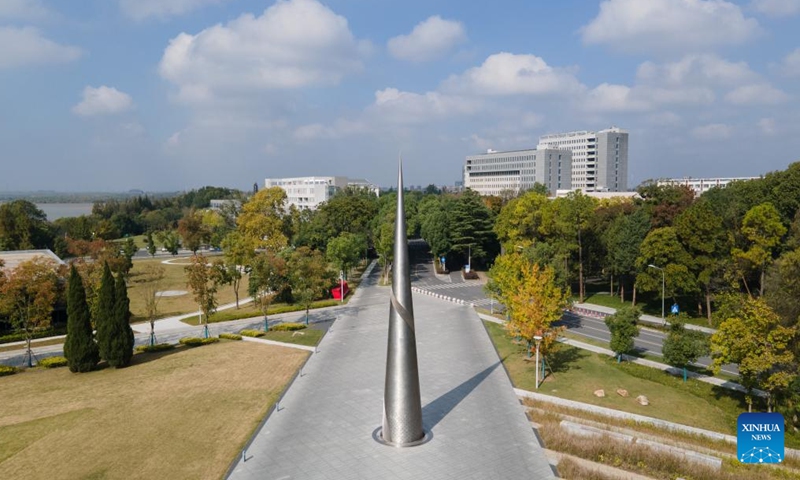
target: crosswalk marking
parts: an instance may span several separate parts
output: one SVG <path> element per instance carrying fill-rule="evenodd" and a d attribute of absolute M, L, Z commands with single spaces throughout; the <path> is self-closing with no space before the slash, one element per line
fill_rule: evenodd
<path fill-rule="evenodd" d="M 483 286 L 479 284 L 461 283 L 457 283 L 453 284 L 440 284 L 428 285 L 424 284 L 416 285 L 420 288 L 426 290 L 436 290 L 453 289 L 475 287 L 479 287 Z"/>

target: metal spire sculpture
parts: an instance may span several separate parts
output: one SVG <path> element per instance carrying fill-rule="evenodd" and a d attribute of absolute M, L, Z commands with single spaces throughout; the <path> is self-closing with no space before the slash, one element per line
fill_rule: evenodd
<path fill-rule="evenodd" d="M 392 273 L 392 284 L 385 383 L 383 420 L 381 436 L 383 441 L 394 446 L 404 447 L 416 445 L 425 440 L 425 434 L 422 424 L 422 415 L 411 287 L 409 258 L 404 207 L 402 159 L 399 163 L 396 216 L 394 238 L 394 257 Z"/>

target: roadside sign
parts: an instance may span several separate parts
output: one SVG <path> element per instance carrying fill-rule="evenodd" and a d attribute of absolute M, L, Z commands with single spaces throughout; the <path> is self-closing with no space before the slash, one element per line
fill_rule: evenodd
<path fill-rule="evenodd" d="M 679 307 L 677 303 L 676 303 L 672 305 L 671 310 L 671 314 L 676 315 L 680 314 L 679 313 Z"/>

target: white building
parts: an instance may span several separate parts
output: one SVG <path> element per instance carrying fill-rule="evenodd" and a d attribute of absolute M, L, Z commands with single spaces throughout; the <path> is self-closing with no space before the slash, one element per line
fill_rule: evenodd
<path fill-rule="evenodd" d="M 572 151 L 572 189 L 580 189 L 585 192 L 600 191 L 627 191 L 628 141 L 628 132 L 615 127 L 596 132 L 582 131 L 544 135 L 540 138 L 538 148 L 551 148 L 566 149 Z"/>
<path fill-rule="evenodd" d="M 680 185 L 687 186 L 693 190 L 696 197 L 712 188 L 717 187 L 726 187 L 730 182 L 751 180 L 761 178 L 759 177 L 731 177 L 709 178 L 698 178 L 684 177 L 686 178 L 666 179 L 661 179 L 657 181 L 658 186 L 671 185 Z"/>
<path fill-rule="evenodd" d="M 286 192 L 288 205 L 294 205 L 298 208 L 309 209 L 315 209 L 322 203 L 329 200 L 339 191 L 350 186 L 358 188 L 367 188 L 378 196 L 379 188 L 363 179 L 350 180 L 346 177 L 341 176 L 325 177 L 314 177 L 283 178 L 265 179 L 265 188 L 280 187 Z"/>
<path fill-rule="evenodd" d="M 558 189 L 571 189 L 572 164 L 571 153 L 567 150 L 539 148 L 535 149 L 501 152 L 490 150 L 485 154 L 467 156 L 463 173 L 464 187 L 472 189 L 482 195 L 499 195 L 505 191 L 519 192 L 530 189 L 537 183 L 545 185 L 550 193 L 554 194 Z"/>

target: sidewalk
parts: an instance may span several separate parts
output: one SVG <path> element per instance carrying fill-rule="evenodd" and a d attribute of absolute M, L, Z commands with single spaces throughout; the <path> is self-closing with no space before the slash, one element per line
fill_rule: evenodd
<path fill-rule="evenodd" d="M 159 319 L 154 322 L 154 330 L 157 335 L 165 331 L 190 326 L 180 320 L 198 316 L 200 312 L 193 312 L 176 316 Z M 150 323 L 146 321 L 140 323 L 130 324 L 135 333 L 150 333 Z M 236 303 L 232 302 L 218 307 L 216 311 L 221 311 L 231 309 L 236 307 Z M 245 305 L 253 301 L 250 296 L 239 301 L 240 306 Z"/>

